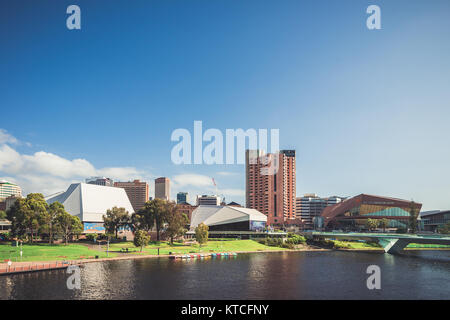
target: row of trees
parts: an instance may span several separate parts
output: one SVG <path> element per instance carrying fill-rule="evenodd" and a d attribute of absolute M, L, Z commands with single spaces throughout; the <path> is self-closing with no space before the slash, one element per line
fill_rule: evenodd
<path fill-rule="evenodd" d="M 18 199 L 6 213 L 6 218 L 12 223 L 11 230 L 12 236 L 22 240 L 28 239 L 33 244 L 35 237 L 47 236 L 51 245 L 57 236 L 62 236 L 66 244 L 73 236 L 81 234 L 83 230 L 83 226 L 80 220 L 77 216 L 73 216 L 66 212 L 63 205 L 59 202 L 55 202 L 49 205 L 46 202 L 43 195 L 39 193 L 31 193 L 25 198 Z"/>
<path fill-rule="evenodd" d="M 177 205 L 173 202 L 167 201 L 160 199 L 156 199 L 146 202 L 143 208 L 131 215 L 123 208 L 115 207 L 107 211 L 103 218 L 106 234 L 114 234 L 117 239 L 119 230 L 123 228 L 129 228 L 137 235 L 139 230 L 148 234 L 151 230 L 156 229 L 157 241 L 160 241 L 162 230 L 170 240 L 172 245 L 175 238 L 181 236 L 187 231 L 185 227 L 189 222 L 188 217 L 179 211 Z M 140 231 L 139 237 L 144 234 Z"/>

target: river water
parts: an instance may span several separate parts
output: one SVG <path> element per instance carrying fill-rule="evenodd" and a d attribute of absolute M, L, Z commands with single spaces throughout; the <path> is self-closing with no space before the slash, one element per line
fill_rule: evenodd
<path fill-rule="evenodd" d="M 81 289 L 68 289 L 66 283 L 69 276 L 65 270 L 57 270 L 6 276 L 0 276 L 0 299 L 450 299 L 450 251 L 410 251 L 401 255 L 394 255 L 378 253 L 348 252 L 331 251 L 327 252 L 293 252 L 240 254 L 234 258 L 224 258 L 186 261 L 163 258 L 111 261 L 86 264 L 81 270 Z M 368 265 L 378 265 L 381 271 L 381 290 L 368 290 L 366 283 L 369 276 L 366 272 Z"/>

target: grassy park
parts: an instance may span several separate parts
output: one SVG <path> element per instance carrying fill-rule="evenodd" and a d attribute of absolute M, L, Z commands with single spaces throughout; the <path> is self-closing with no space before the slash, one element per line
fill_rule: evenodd
<path fill-rule="evenodd" d="M 135 247 L 133 242 L 119 242 L 110 244 L 108 257 L 116 257 L 127 251 L 132 255 L 158 255 L 158 247 L 161 255 L 172 253 L 176 254 L 218 252 L 260 251 L 280 251 L 287 250 L 282 248 L 264 245 L 252 240 L 211 240 L 201 247 L 197 244 L 189 244 L 175 243 L 171 245 L 167 241 L 153 242 L 144 247 L 142 253 L 139 248 Z M 23 253 L 22 260 L 20 257 L 20 247 L 11 246 L 11 242 L 0 243 L 0 263 L 9 259 L 13 261 L 47 261 L 66 260 L 93 259 L 96 255 L 100 258 L 107 258 L 106 249 L 106 245 L 99 246 L 91 244 L 91 248 L 83 244 L 71 244 L 67 245 L 61 244 L 22 244 Z"/>
<path fill-rule="evenodd" d="M 59 245 L 39 244 L 23 244 L 22 248 L 23 252 L 22 259 L 20 257 L 20 247 L 11 246 L 11 242 L 0 243 L 0 262 L 5 262 L 3 261 L 9 259 L 12 261 L 44 261 L 71 260 L 93 258 L 97 255 L 100 258 L 106 258 L 107 256 L 106 252 L 91 249 L 84 245 L 80 244 Z M 114 253 L 109 253 L 110 258 L 117 255 Z"/>
<path fill-rule="evenodd" d="M 124 249 L 134 254 L 157 255 L 159 250 L 160 254 L 181 254 L 194 253 L 225 252 L 254 251 L 280 251 L 287 250 L 282 248 L 264 245 L 252 240 L 209 240 L 208 242 L 200 247 L 198 244 L 191 244 L 175 243 L 171 246 L 170 243 L 164 241 L 160 242 L 153 242 L 143 248 L 143 252 L 140 252 L 140 248 L 135 247 L 132 242 L 125 242 L 110 244 L 110 250 L 113 252 L 119 252 Z M 106 245 L 102 247 L 106 250 Z"/>
<path fill-rule="evenodd" d="M 122 256 L 126 253 L 130 255 L 157 255 L 159 250 L 159 255 L 176 254 L 202 253 L 219 252 L 253 252 L 276 251 L 284 251 L 288 249 L 275 246 L 271 246 L 265 245 L 253 240 L 235 240 L 227 239 L 225 240 L 210 240 L 205 244 L 200 247 L 198 243 L 192 244 L 185 244 L 175 242 L 172 246 L 168 241 L 152 242 L 143 248 L 143 252 L 131 242 L 125 242 L 111 243 L 109 247 L 109 254 L 106 253 L 106 245 L 99 246 L 91 244 L 90 246 L 83 244 L 55 244 L 51 245 L 42 243 L 36 244 L 23 244 L 22 248 L 23 252 L 22 260 L 20 257 L 20 247 L 11 246 L 11 242 L 0 242 L 0 263 L 6 260 L 29 262 L 34 261 L 55 261 L 87 259 L 92 259 L 96 256 L 102 258 Z M 353 241 L 340 241 L 334 240 L 335 248 L 362 250 L 381 250 L 380 246 L 374 243 L 369 243 Z M 421 248 L 430 249 L 450 249 L 450 246 L 436 245 L 426 245 L 410 244 L 406 249 L 417 249 Z"/>

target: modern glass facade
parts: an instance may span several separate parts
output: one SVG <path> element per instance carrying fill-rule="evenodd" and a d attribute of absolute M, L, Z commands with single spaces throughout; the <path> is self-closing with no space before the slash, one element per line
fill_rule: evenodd
<path fill-rule="evenodd" d="M 410 216 L 410 213 L 413 209 L 417 215 L 420 211 L 422 204 L 399 199 L 362 194 L 325 209 L 322 214 L 325 225 L 328 229 L 361 230 L 365 229 L 367 219 L 381 219 L 385 218 L 389 220 L 388 228 L 408 228 Z"/>
<path fill-rule="evenodd" d="M 433 211 L 425 212 L 421 213 L 421 219 L 424 226 L 424 231 L 429 231 L 436 232 L 440 226 L 444 225 L 450 222 L 450 210 L 445 211 L 441 211 L 437 210 L 438 211 Z"/>

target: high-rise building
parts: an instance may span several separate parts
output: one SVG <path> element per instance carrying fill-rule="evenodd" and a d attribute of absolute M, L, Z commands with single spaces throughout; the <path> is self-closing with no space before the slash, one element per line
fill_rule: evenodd
<path fill-rule="evenodd" d="M 163 199 L 166 200 L 170 200 L 170 182 L 169 178 L 164 177 L 160 177 L 160 178 L 155 179 L 155 198 Z"/>
<path fill-rule="evenodd" d="M 295 150 L 283 150 L 275 154 L 266 154 L 261 150 L 247 150 L 246 155 L 246 207 L 258 210 L 268 216 L 267 223 L 270 225 L 284 225 L 285 221 L 289 219 L 295 219 L 296 172 L 295 163 Z"/>
<path fill-rule="evenodd" d="M 221 204 L 221 198 L 218 196 L 214 195 L 210 196 L 206 195 L 201 195 L 203 196 L 197 196 L 197 206 L 201 205 L 205 205 L 220 206 Z"/>
<path fill-rule="evenodd" d="M 4 180 L 0 180 L 0 202 L 4 202 L 9 196 L 16 196 L 21 197 L 22 195 L 22 191 L 20 186 Z"/>
<path fill-rule="evenodd" d="M 114 186 L 114 183 L 112 179 L 104 177 L 90 177 L 85 180 L 87 184 L 91 184 L 105 186 Z"/>
<path fill-rule="evenodd" d="M 186 192 L 178 192 L 177 195 L 177 204 L 181 204 L 189 202 L 188 201 L 188 193 Z"/>
<path fill-rule="evenodd" d="M 149 186 L 147 182 L 142 182 L 139 180 L 135 180 L 131 182 L 115 182 L 113 186 L 125 189 L 127 195 L 135 212 L 136 212 L 144 206 L 145 202 L 149 200 Z"/>
<path fill-rule="evenodd" d="M 346 198 L 334 196 L 326 198 L 319 197 L 317 194 L 306 194 L 302 197 L 297 197 L 296 199 L 295 208 L 296 216 L 303 221 L 304 228 L 309 229 L 314 229 L 314 220 L 316 217 L 320 217 L 324 209 L 328 206 L 334 205 L 340 202 Z"/>

